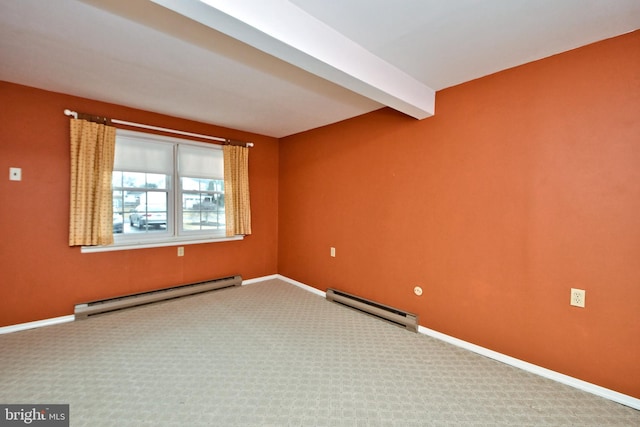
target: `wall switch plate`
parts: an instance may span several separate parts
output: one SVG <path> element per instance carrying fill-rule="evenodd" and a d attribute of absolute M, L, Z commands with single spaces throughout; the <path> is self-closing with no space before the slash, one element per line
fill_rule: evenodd
<path fill-rule="evenodd" d="M 336 257 L 336 251 L 335 247 L 331 247 L 330 250 L 330 256 L 332 257 Z"/>
<path fill-rule="evenodd" d="M 182 257 L 180 256 L 184 256 L 184 247 L 178 247 L 177 250 L 177 256 Z"/>
<path fill-rule="evenodd" d="M 10 170 L 9 179 L 12 181 L 21 181 L 21 168 L 11 167 L 10 166 Z"/>
<path fill-rule="evenodd" d="M 586 291 L 581 289 L 579 289 L 571 288 L 571 297 L 570 304 L 573 306 L 580 307 L 584 308 L 585 306 Z"/>

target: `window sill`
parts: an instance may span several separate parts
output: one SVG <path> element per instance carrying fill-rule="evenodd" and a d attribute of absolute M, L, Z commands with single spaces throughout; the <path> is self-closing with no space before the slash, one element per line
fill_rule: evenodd
<path fill-rule="evenodd" d="M 182 240 L 178 239 L 168 239 L 140 242 L 122 242 L 104 246 L 81 246 L 81 253 L 91 253 L 115 251 L 140 249 L 160 247 L 189 245 L 193 244 L 212 243 L 243 240 L 244 236 L 240 234 L 239 236 L 227 237 L 216 237 L 192 239 L 186 239 Z"/>

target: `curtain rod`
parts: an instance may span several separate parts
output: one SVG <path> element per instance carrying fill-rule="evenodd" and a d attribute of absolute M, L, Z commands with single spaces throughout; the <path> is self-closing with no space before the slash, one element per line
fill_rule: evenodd
<path fill-rule="evenodd" d="M 227 143 L 231 143 L 231 140 L 223 138 L 177 130 L 132 122 L 125 121 L 117 119 L 111 119 L 111 122 L 115 124 L 119 124 L 127 126 L 147 129 L 159 131 L 181 135 L 194 137 L 216 141 Z M 65 115 L 78 119 L 78 112 L 66 109 L 64 111 Z M 254 143 L 249 142 L 244 143 L 246 147 L 253 147 Z"/>

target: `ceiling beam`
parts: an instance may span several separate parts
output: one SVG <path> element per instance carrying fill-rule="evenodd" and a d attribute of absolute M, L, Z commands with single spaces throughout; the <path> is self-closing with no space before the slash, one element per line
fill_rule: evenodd
<path fill-rule="evenodd" d="M 242 0 L 152 0 L 153 2 L 236 39 L 300 68 L 375 101 L 418 119 L 433 116 L 435 109 L 435 91 L 377 56 L 288 1 Z"/>

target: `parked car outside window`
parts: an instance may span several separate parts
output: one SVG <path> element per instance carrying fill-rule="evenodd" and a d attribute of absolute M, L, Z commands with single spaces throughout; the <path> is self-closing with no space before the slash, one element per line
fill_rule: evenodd
<path fill-rule="evenodd" d="M 118 213 L 114 213 L 113 216 L 113 233 L 123 233 L 124 227 L 123 215 Z"/>
<path fill-rule="evenodd" d="M 167 218 L 166 205 L 149 204 L 145 205 L 138 205 L 131 213 L 129 217 L 130 225 L 140 228 L 149 228 L 155 226 L 159 227 L 162 226 L 166 226 L 167 222 Z"/>

